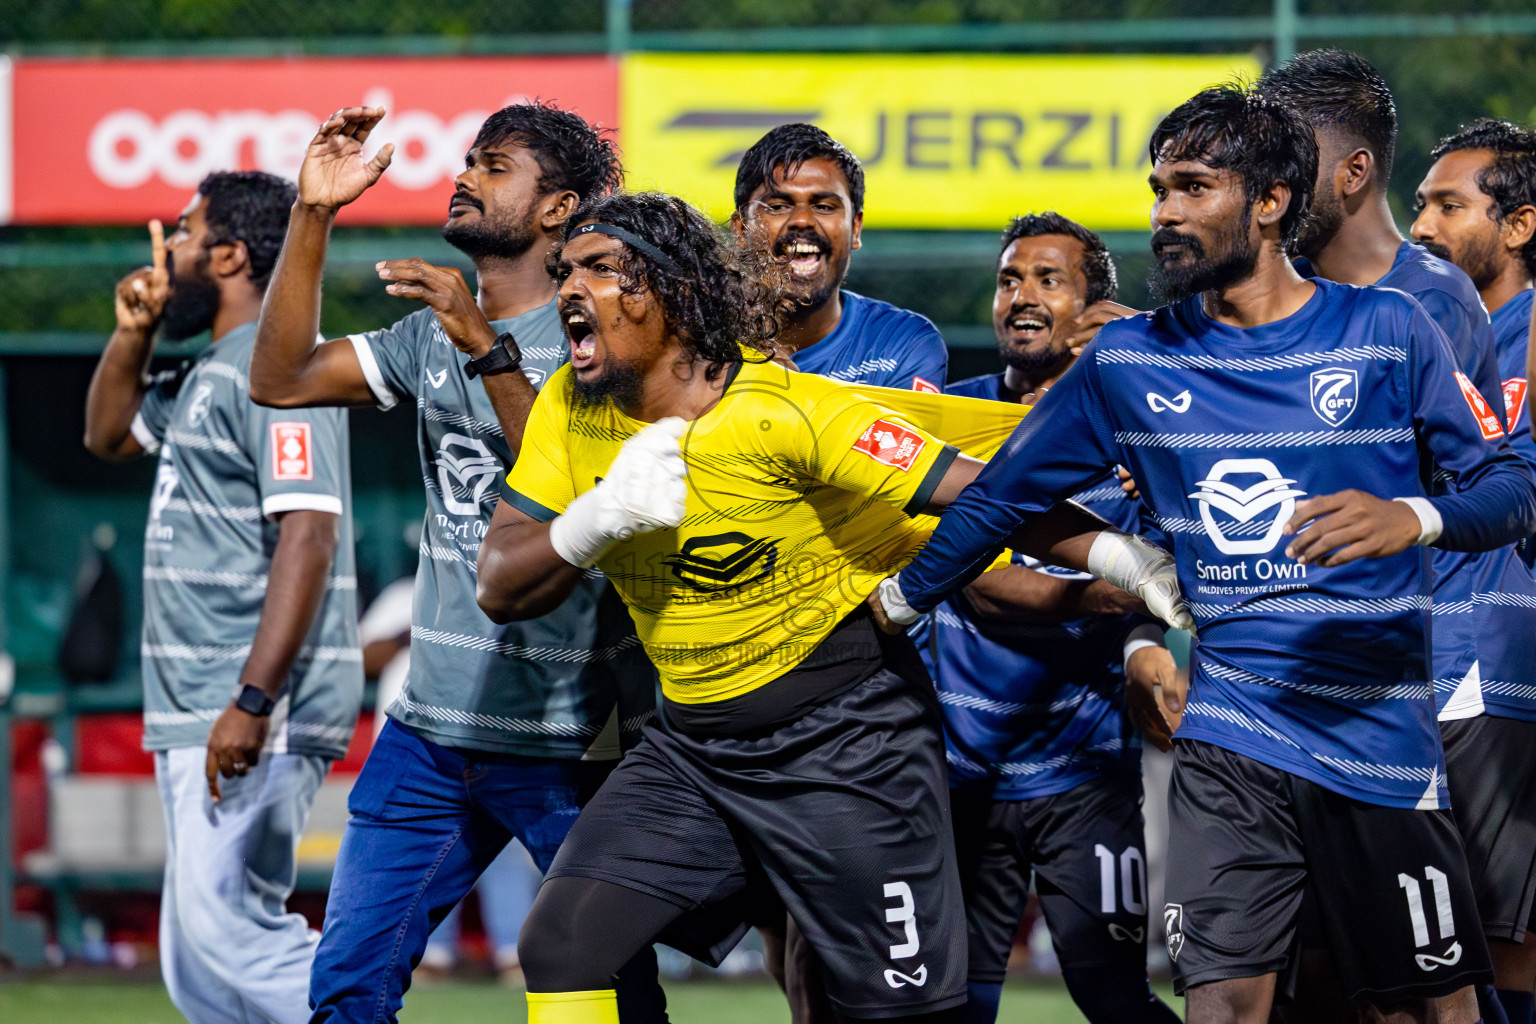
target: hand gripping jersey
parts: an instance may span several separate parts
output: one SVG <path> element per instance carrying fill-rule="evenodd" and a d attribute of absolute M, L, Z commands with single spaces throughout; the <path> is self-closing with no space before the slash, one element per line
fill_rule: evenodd
<path fill-rule="evenodd" d="M 931 527 L 911 518 L 926 504 L 958 451 L 902 415 L 863 397 L 872 389 L 853 389 L 811 374 L 793 373 L 750 354 L 746 363 L 726 369 L 731 376 L 719 404 L 691 424 L 681 443 L 688 474 L 686 517 L 679 529 L 642 534 L 616 547 L 597 562 L 627 603 L 668 699 L 685 705 L 724 700 L 755 690 L 795 667 L 893 570 L 911 556 Z M 605 474 L 623 442 L 644 426 L 607 403 L 592 408 L 573 404 L 571 370 L 557 372 L 538 399 L 527 427 L 522 456 L 509 474 L 503 499 L 537 520 L 550 521 Z M 999 441 L 1007 420 L 1016 423 L 1021 409 L 999 418 L 989 404 L 949 401 L 950 408 L 973 406 Z M 938 408 L 945 396 L 889 394 L 928 401 Z"/>
<path fill-rule="evenodd" d="M 1445 807 L 1444 769 L 1429 682 L 1427 558 L 1420 549 L 1325 569 L 1285 558 L 1283 527 L 1301 500 L 1356 488 L 1387 498 L 1426 494 L 1420 468 L 1430 459 L 1453 476 L 1454 492 L 1432 499 L 1445 524 L 1440 544 L 1455 549 L 1493 548 L 1524 535 L 1536 520 L 1536 481 L 1501 437 L 1485 439 L 1477 404 L 1462 391 L 1447 340 L 1416 302 L 1399 292 L 1316 282 L 1316 293 L 1290 318 L 1244 331 L 1207 317 L 1198 298 L 1109 324 L 947 513 L 922 555 L 902 573 L 903 590 L 912 606 L 924 611 L 974 575 L 977 564 L 998 540 L 1120 463 L 1130 470 L 1175 552 L 1181 584 L 1199 624 L 1190 695 L 1178 736 L 1222 746 L 1361 801 L 1408 808 Z"/>
<path fill-rule="evenodd" d="M 935 683 L 944 718 L 947 758 L 952 786 L 983 787 L 996 799 L 1023 800 L 1063 793 L 1093 778 L 1108 774 L 1140 776 L 1141 742 L 1124 713 L 1123 641 L 1131 619 L 1125 616 L 1098 616 L 1067 622 L 1008 622 L 975 617 L 965 596 L 955 592 L 909 630 Z M 1113 471 L 1072 499 L 1127 532 L 1139 532 L 1139 506 L 1127 498 Z M 946 394 L 1000 401 L 1000 372 L 969 379 L 947 387 Z M 1067 578 L 1093 578 L 1014 555 L 1013 563 Z"/>
<path fill-rule="evenodd" d="M 409 675 L 401 696 L 389 709 L 390 716 L 443 746 L 543 757 L 616 759 L 623 727 L 639 728 L 653 703 L 654 679 L 623 607 L 598 573 L 589 574 L 560 608 L 538 619 L 498 627 L 482 614 L 475 597 L 478 548 L 498 499 L 496 481 L 513 459 L 483 384 L 464 375 L 466 356 L 447 340 L 430 309 L 421 309 L 388 328 L 350 337 L 370 386 L 382 409 L 413 401 L 426 503 L 416 580 Z M 492 322 L 493 330 L 513 332 L 523 353 L 523 371 L 537 389 L 568 359 L 568 349 L 552 301 L 518 317 Z"/>
<path fill-rule="evenodd" d="M 255 335 L 255 322 L 233 329 L 192 363 L 184 375 L 163 375 L 148 389 L 131 429 L 137 442 L 160 456 L 145 534 L 142 668 L 145 691 L 145 747 L 151 751 L 205 745 L 211 726 L 232 700 L 260 620 L 281 513 L 308 509 L 338 515 L 338 542 L 322 602 L 270 719 L 268 751 L 340 758 L 356 727 L 364 678 L 357 635 L 356 583 L 352 532 L 347 412 L 340 409 L 272 409 L 255 405 L 249 397 L 248 376 Z"/>
<path fill-rule="evenodd" d="M 941 335 L 930 320 L 914 312 L 846 290 L 841 292 L 842 316 L 831 334 L 794 354 L 794 361 L 801 372 L 820 374 L 838 381 L 934 393 L 942 391 L 947 375 L 947 350 Z"/>

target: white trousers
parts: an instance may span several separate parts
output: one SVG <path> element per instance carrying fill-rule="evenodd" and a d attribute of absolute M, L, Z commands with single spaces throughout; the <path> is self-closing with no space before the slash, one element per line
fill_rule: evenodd
<path fill-rule="evenodd" d="M 309 929 L 302 915 L 286 912 L 286 902 L 296 883 L 296 849 L 315 796 L 330 764 L 317 756 L 265 753 L 245 778 L 220 779 L 223 800 L 214 805 L 205 778 L 206 747 L 185 747 L 155 754 L 156 777 L 167 823 L 167 859 L 161 905 L 160 950 L 162 974 L 173 1003 L 194 1024 L 303 1024 L 309 1019 L 308 984 L 318 933 Z"/>

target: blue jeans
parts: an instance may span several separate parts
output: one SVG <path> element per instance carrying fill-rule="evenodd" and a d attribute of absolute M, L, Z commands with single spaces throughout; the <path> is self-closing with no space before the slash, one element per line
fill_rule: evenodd
<path fill-rule="evenodd" d="M 350 816 L 335 868 L 323 930 L 310 982 L 311 1022 L 394 1022 L 431 931 L 470 890 L 477 878 L 515 835 L 544 872 L 582 806 L 610 770 L 612 763 L 533 758 L 447 749 L 392 721 L 382 730 L 349 797 Z"/>

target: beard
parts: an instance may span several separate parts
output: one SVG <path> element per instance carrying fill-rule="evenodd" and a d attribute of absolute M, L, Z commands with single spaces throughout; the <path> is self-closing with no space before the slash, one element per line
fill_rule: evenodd
<path fill-rule="evenodd" d="M 479 218 L 451 219 L 442 229 L 442 236 L 446 241 L 474 261 L 490 259 L 512 260 L 522 256 L 532 247 L 536 239 L 533 223 L 532 202 L 522 211 L 502 213 L 494 217 L 487 215 L 483 201 L 463 193 L 456 193 L 481 213 Z"/>
<path fill-rule="evenodd" d="M 1491 233 L 1485 237 L 1472 239 L 1463 250 L 1460 259 L 1456 259 L 1449 248 L 1439 242 L 1419 242 L 1431 254 L 1450 262 L 1456 263 L 1480 290 L 1496 279 L 1500 272 L 1498 256 L 1500 246 L 1497 234 Z"/>
<path fill-rule="evenodd" d="M 999 342 L 999 354 L 1005 366 L 1012 368 L 1031 380 L 1043 379 L 1058 367 L 1070 359 L 1070 354 L 1065 348 L 1057 349 L 1052 338 L 1050 343 L 1038 348 L 1014 349 L 1005 342 Z"/>
<path fill-rule="evenodd" d="M 173 263 L 166 263 L 172 294 L 165 307 L 160 328 L 160 335 L 167 341 L 183 341 L 210 330 L 218 313 L 221 299 L 220 291 L 208 272 L 210 260 L 208 252 L 205 248 L 182 275 L 177 274 Z"/>
<path fill-rule="evenodd" d="M 1302 220 L 1293 248 L 1296 255 L 1313 258 L 1328 244 L 1343 225 L 1344 211 L 1340 200 L 1331 188 L 1317 191 Z"/>
<path fill-rule="evenodd" d="M 1249 275 L 1257 264 L 1258 250 L 1249 243 L 1248 229 L 1251 204 L 1245 204 L 1242 214 L 1223 227 L 1214 240 L 1215 253 L 1208 255 L 1199 238 L 1178 232 L 1169 227 L 1160 228 L 1154 235 L 1151 243 L 1156 260 L 1148 282 L 1151 292 L 1163 303 L 1176 303 L 1197 294 L 1224 287 Z M 1183 245 L 1186 251 L 1177 261 L 1164 261 L 1157 255 L 1159 246 L 1173 243 Z"/>
<path fill-rule="evenodd" d="M 611 403 L 620 410 L 631 409 L 639 404 L 643 391 L 643 377 L 637 364 L 609 359 L 598 377 L 584 381 L 579 377 L 573 377 L 573 402 L 580 409 L 590 409 Z"/>
<path fill-rule="evenodd" d="M 776 290 L 790 303 L 791 315 L 811 312 L 822 308 L 839 291 L 846 276 L 852 253 L 845 253 L 840 263 L 834 264 L 834 253 L 830 242 L 816 231 L 795 231 L 785 235 L 776 246 L 774 255 Z M 796 278 L 789 267 L 788 245 L 801 241 L 810 242 L 820 247 L 823 254 L 823 270 L 812 278 Z"/>

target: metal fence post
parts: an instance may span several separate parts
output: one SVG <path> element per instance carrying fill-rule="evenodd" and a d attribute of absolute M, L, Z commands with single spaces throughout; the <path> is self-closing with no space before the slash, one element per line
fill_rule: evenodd
<path fill-rule="evenodd" d="M 630 48 L 631 34 L 632 0 L 605 0 L 605 34 L 607 42 L 607 51 L 613 55 L 620 55 Z"/>
<path fill-rule="evenodd" d="M 1273 7 L 1274 28 L 1273 33 L 1273 63 L 1278 64 L 1290 58 L 1296 52 L 1298 23 L 1297 0 L 1274 0 Z"/>

